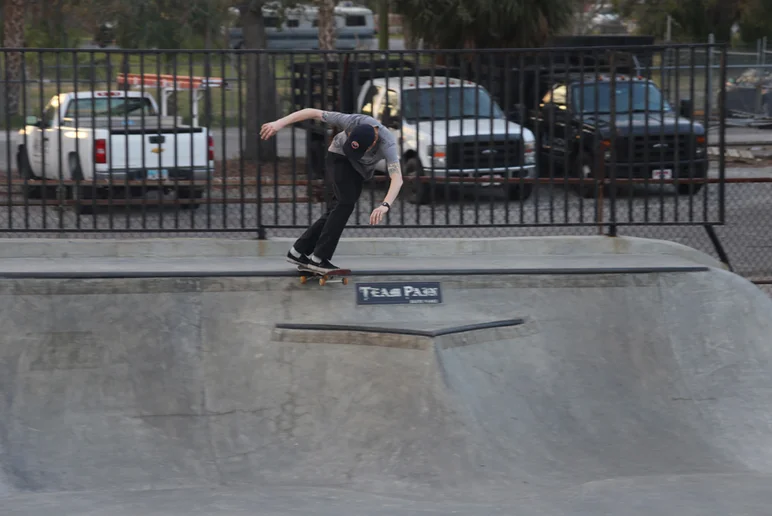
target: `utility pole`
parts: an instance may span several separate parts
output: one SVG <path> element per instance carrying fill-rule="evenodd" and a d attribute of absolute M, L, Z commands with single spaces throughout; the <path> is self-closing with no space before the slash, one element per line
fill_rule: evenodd
<path fill-rule="evenodd" d="M 389 0 L 378 0 L 379 24 L 379 50 L 389 50 L 389 22 L 388 18 L 389 14 Z"/>

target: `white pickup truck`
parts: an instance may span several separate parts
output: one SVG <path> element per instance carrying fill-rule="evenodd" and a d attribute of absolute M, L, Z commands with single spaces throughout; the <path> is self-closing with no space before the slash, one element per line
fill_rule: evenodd
<path fill-rule="evenodd" d="M 483 87 L 473 82 L 439 77 L 414 77 L 379 78 L 363 83 L 357 101 L 357 110 L 374 117 L 395 133 L 402 146 L 404 185 L 405 196 L 411 203 L 424 204 L 431 200 L 431 183 L 410 181 L 417 176 L 434 177 L 435 191 L 444 192 L 444 178 L 453 176 L 486 178 L 491 180 L 476 185 L 488 187 L 502 185 L 501 178 L 536 178 L 535 138 L 530 130 L 507 120 L 501 108 Z M 526 200 L 533 190 L 533 183 L 509 183 L 506 192 L 510 199 Z M 475 183 L 456 183 L 450 187 L 472 190 Z M 386 171 L 383 161 L 376 166 L 376 170 Z"/>
<path fill-rule="evenodd" d="M 109 188 L 119 189 L 128 181 L 144 181 L 147 187 L 161 188 L 167 193 L 176 186 L 178 198 L 199 198 L 202 194 L 201 186 L 191 187 L 190 180 L 205 180 L 214 174 L 214 141 L 207 128 L 182 125 L 177 117 L 159 116 L 159 108 L 154 98 L 145 92 L 122 91 L 89 91 L 56 95 L 50 99 L 41 118 L 33 116 L 27 117 L 25 127 L 20 130 L 17 160 L 20 175 L 31 180 L 48 179 L 79 180 L 84 182 L 78 195 L 82 198 L 98 197 Z"/>

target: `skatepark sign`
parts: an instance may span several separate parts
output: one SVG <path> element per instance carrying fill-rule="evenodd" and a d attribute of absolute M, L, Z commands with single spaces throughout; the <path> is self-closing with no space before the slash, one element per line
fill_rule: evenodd
<path fill-rule="evenodd" d="M 357 304 L 363 305 L 386 304 L 437 304 L 442 303 L 440 282 L 390 282 L 392 283 L 360 283 L 356 284 Z"/>

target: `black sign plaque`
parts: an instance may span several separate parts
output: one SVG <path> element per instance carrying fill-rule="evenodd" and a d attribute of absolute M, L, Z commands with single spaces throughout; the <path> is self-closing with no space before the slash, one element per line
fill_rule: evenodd
<path fill-rule="evenodd" d="M 392 304 L 438 304 L 442 303 L 441 287 L 439 282 L 390 282 L 386 283 L 356 283 L 357 305 Z"/>

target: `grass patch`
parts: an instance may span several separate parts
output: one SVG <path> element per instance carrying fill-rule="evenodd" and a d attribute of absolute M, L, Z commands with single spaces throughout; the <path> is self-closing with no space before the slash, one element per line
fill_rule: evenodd
<path fill-rule="evenodd" d="M 60 92 L 117 89 L 116 75 L 123 70 L 133 73 L 155 73 L 206 76 L 205 54 L 181 51 L 171 55 L 150 51 L 139 51 L 135 53 L 111 53 L 100 51 L 56 52 L 42 52 L 32 49 L 22 54 L 25 67 L 24 97 L 21 102 L 22 115 L 12 118 L 13 129 L 21 126 L 26 115 L 40 116 L 51 97 Z M 209 97 L 211 103 L 207 111 L 206 96 L 199 101 L 199 124 L 213 128 L 236 126 L 245 123 L 247 95 L 246 67 L 248 54 L 216 51 L 210 54 L 210 76 L 223 78 L 228 86 L 224 89 L 211 89 Z M 281 117 L 291 109 L 291 91 L 290 72 L 292 64 L 321 62 L 321 56 L 313 52 L 303 54 L 270 53 L 271 67 L 276 78 L 277 98 Z M 677 70 L 679 79 L 677 99 L 691 98 L 690 87 L 693 80 L 695 107 L 700 110 L 707 102 L 705 95 L 707 76 L 704 60 L 699 54 L 695 59 L 695 70 L 692 78 L 689 67 Z M 676 100 L 675 71 L 666 71 L 670 78 L 663 77 L 658 54 L 649 71 L 649 76 L 662 89 L 666 91 L 672 103 Z M 193 101 L 190 92 L 180 91 L 170 101 L 170 113 L 181 117 L 188 124 L 191 120 Z M 419 66 L 430 68 L 435 55 L 419 54 Z M 713 75 L 712 91 L 717 92 L 720 87 L 720 75 L 717 69 Z M 145 89 L 160 102 L 161 91 L 153 86 Z M 413 75 L 414 69 L 404 69 L 404 76 Z M 403 53 L 405 59 L 415 58 L 415 54 Z M 399 52 L 391 51 L 391 58 L 399 57 Z M 4 66 L 5 56 L 0 55 L 0 66 Z M 438 64 L 437 76 L 445 75 Z M 710 100 L 711 106 L 716 104 L 715 93 Z M 731 68 L 729 76 L 741 72 Z M 368 59 L 368 54 L 362 54 L 363 61 Z"/>
<path fill-rule="evenodd" d="M 20 128 L 26 115 L 40 116 L 51 98 L 57 94 L 78 91 L 118 89 L 117 76 L 120 72 L 152 74 L 158 73 L 182 76 L 207 76 L 206 55 L 181 52 L 171 56 L 155 53 L 125 54 L 110 54 L 103 52 L 84 52 L 56 54 L 52 52 L 31 52 L 24 52 L 23 61 L 25 70 L 23 96 L 20 100 L 21 115 L 13 118 L 13 129 Z M 209 91 L 211 117 L 207 117 L 206 92 L 198 101 L 199 123 L 213 128 L 238 125 L 240 113 L 243 122 L 246 108 L 247 92 L 246 70 L 247 56 L 230 53 L 211 53 L 210 58 L 210 77 L 222 78 L 227 84 L 226 88 L 214 88 Z M 272 54 L 270 65 L 276 77 L 278 100 L 282 112 L 286 112 L 290 104 L 290 56 Z M 169 114 L 181 116 L 188 124 L 192 120 L 193 105 L 195 101 L 191 92 L 180 90 L 169 98 Z M 144 90 L 161 102 L 162 90 L 152 85 Z M 306 62 L 306 55 L 294 56 L 294 63 Z M 319 56 L 308 54 L 308 62 L 319 61 Z M 5 65 L 0 57 L 0 66 Z"/>

